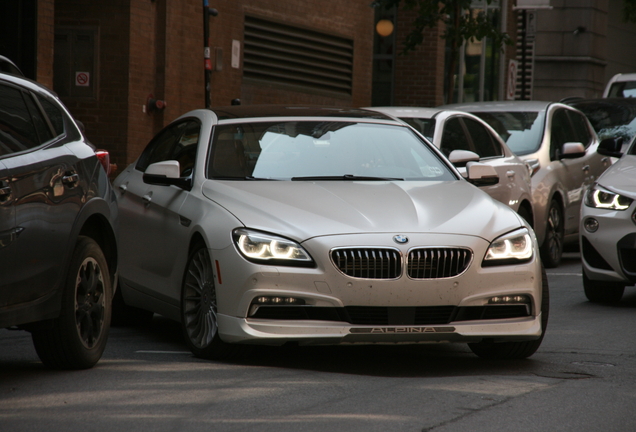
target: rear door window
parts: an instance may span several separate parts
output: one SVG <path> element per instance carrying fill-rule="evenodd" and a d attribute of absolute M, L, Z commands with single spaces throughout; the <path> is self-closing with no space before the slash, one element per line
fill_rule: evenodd
<path fill-rule="evenodd" d="M 46 121 L 38 110 L 29 95 L 16 87 L 0 83 L 0 157 L 10 154 L 25 151 L 38 146 L 51 138 L 51 134 L 46 125 Z"/>

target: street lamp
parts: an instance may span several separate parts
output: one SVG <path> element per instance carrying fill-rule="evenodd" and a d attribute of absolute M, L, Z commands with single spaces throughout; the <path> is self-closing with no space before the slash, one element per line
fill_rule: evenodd
<path fill-rule="evenodd" d="M 378 21 L 376 25 L 376 31 L 380 36 L 385 37 L 386 37 L 392 34 L 394 30 L 394 25 L 390 20 L 386 19 L 381 19 L 383 20 Z"/>

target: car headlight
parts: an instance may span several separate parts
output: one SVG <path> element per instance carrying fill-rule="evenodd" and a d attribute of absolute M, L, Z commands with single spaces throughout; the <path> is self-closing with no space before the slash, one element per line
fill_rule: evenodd
<path fill-rule="evenodd" d="M 534 248 L 532 237 L 526 228 L 519 230 L 506 234 L 494 240 L 490 245 L 483 261 L 483 266 L 491 266 L 523 263 L 532 260 Z"/>
<path fill-rule="evenodd" d="M 276 235 L 242 228 L 238 228 L 233 231 L 233 238 L 236 246 L 239 251 L 247 260 L 264 264 L 298 266 L 309 267 L 315 265 L 309 254 L 296 242 Z"/>
<path fill-rule="evenodd" d="M 595 208 L 602 209 L 623 211 L 629 208 L 633 201 L 632 199 L 610 191 L 602 187 L 597 184 L 592 187 L 586 192 L 585 199 L 585 205 Z"/>

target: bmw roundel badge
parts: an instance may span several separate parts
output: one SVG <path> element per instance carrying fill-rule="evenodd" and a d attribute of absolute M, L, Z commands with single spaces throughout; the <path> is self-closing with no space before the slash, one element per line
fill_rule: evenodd
<path fill-rule="evenodd" d="M 395 235 L 393 238 L 394 241 L 399 244 L 404 244 L 408 243 L 409 239 L 404 235 Z"/>

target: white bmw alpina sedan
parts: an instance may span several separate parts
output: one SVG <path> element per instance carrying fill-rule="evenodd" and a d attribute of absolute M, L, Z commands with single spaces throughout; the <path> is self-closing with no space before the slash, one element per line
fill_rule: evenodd
<path fill-rule="evenodd" d="M 322 107 L 236 106 L 192 111 L 173 121 L 152 140 L 137 160 L 114 180 L 120 214 L 120 300 L 114 307 L 132 314 L 158 313 L 181 323 L 188 346 L 197 357 L 229 358 L 250 344 L 283 345 L 466 342 L 475 354 L 488 358 L 524 358 L 532 355 L 541 344 L 548 320 L 548 287 L 532 229 L 517 213 L 474 186 L 499 181 L 493 168 L 477 162 L 468 162 L 466 180 L 434 145 L 403 123 L 373 111 Z"/>

